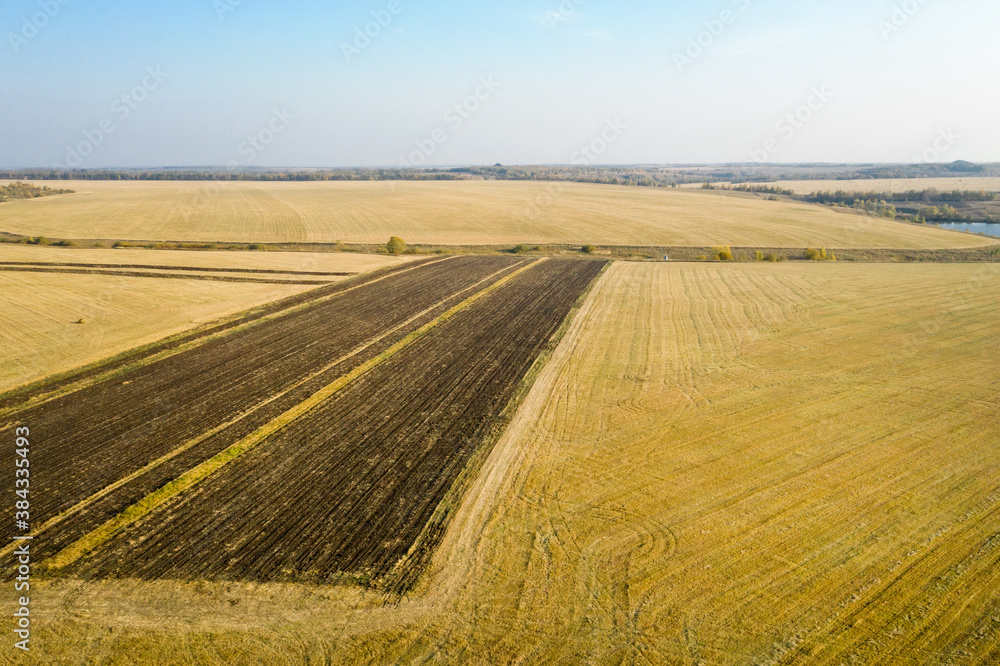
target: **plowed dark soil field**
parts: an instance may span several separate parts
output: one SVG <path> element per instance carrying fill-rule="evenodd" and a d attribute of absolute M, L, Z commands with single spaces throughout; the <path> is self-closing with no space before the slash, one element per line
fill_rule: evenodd
<path fill-rule="evenodd" d="M 36 528 L 99 492 L 106 493 L 98 501 L 51 527 L 37 543 L 41 556 L 78 537 L 191 466 L 198 464 L 313 390 L 377 354 L 399 338 L 525 262 L 501 257 L 460 257 L 419 265 L 411 270 L 383 273 L 374 278 L 313 290 L 311 298 L 288 299 L 282 306 L 298 308 L 251 326 L 206 339 L 202 344 L 4 418 L 0 435 L 13 442 L 12 428 L 20 424 L 30 424 L 33 440 L 31 465 L 32 523 Z M 0 481 L 12 498 L 14 466 L 3 466 Z M 0 537 L 7 541 L 12 533 L 12 524 L 0 525 Z M 177 455 L 143 472 L 149 464 L 171 454 Z M 260 310 L 255 316 L 274 314 L 273 308 Z M 128 481 L 109 493 L 110 485 Z"/>
<path fill-rule="evenodd" d="M 332 581 L 346 574 L 375 581 L 387 575 L 411 550 L 441 502 L 471 458 L 497 428 L 499 417 L 537 357 L 604 264 L 590 261 L 550 260 L 536 263 L 433 328 L 243 455 L 120 533 L 69 570 L 85 577 L 183 578 Z M 186 402 L 171 419 L 175 442 L 222 412 L 231 414 L 234 395 L 244 404 L 281 388 L 254 364 L 268 357 L 270 367 L 289 373 L 274 355 L 274 348 L 295 359 L 287 367 L 313 367 L 340 351 L 317 352 L 327 338 L 309 326 L 298 328 L 302 342 L 287 350 L 278 344 L 279 337 L 257 329 L 228 359 L 230 364 L 264 346 L 272 352 L 240 364 L 240 372 L 231 372 L 225 363 L 212 363 L 213 371 L 184 390 L 209 399 Z M 373 308 L 370 327 L 389 326 L 394 312 L 436 282 L 418 282 L 414 273 L 398 299 L 383 285 L 381 299 L 358 299 L 351 311 L 360 314 Z M 420 274 L 490 273 L 507 264 L 504 260 L 476 258 L 421 269 Z M 92 461 L 112 430 L 95 421 L 88 441 Z M 156 454 L 143 447 L 142 456 L 125 445 L 116 445 L 117 456 L 133 465 Z M 143 390 L 153 395 L 168 389 L 167 383 L 151 381 Z M 154 424 L 133 426 L 149 437 L 162 438 Z M 122 432 L 117 413 L 104 413 L 104 420 Z M 75 458 L 78 465 L 88 457 L 81 451 Z M 107 481 L 88 482 L 89 489 Z"/>

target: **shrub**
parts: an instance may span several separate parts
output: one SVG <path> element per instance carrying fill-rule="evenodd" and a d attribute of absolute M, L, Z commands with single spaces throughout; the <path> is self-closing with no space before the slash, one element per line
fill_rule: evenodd
<path fill-rule="evenodd" d="M 397 255 L 403 254 L 406 250 L 406 242 L 401 238 L 393 235 L 386 244 L 386 249 L 390 254 Z"/>
<path fill-rule="evenodd" d="M 698 260 L 703 261 L 707 261 L 708 258 L 707 255 L 699 255 L 695 258 Z"/>
<path fill-rule="evenodd" d="M 805 253 L 805 258 L 811 261 L 837 261 L 837 257 L 833 251 L 828 253 L 826 249 L 818 249 L 808 248 Z"/>
<path fill-rule="evenodd" d="M 713 247 L 713 259 L 721 261 L 733 261 L 734 259 L 733 255 L 729 246 Z"/>
<path fill-rule="evenodd" d="M 581 249 L 582 252 L 586 254 L 592 254 L 597 251 L 596 246 L 588 244 L 589 245 L 584 245 Z"/>
<path fill-rule="evenodd" d="M 53 243 L 54 246 L 63 247 L 74 247 L 77 245 L 72 241 L 64 239 L 57 242 Z"/>
<path fill-rule="evenodd" d="M 754 260 L 758 262 L 762 262 L 765 261 L 765 256 L 763 252 L 759 250 L 755 251 L 755 256 Z"/>
<path fill-rule="evenodd" d="M 526 254 L 532 251 L 532 248 L 525 244 L 521 244 L 513 247 L 513 253 L 518 254 Z"/>
<path fill-rule="evenodd" d="M 248 250 L 255 251 L 261 251 L 265 249 L 265 246 L 261 244 L 257 243 L 253 243 L 248 246 Z"/>
<path fill-rule="evenodd" d="M 778 255 L 773 253 L 768 253 L 770 254 L 765 255 L 764 260 L 768 262 L 779 262 L 784 260 L 784 257 Z"/>

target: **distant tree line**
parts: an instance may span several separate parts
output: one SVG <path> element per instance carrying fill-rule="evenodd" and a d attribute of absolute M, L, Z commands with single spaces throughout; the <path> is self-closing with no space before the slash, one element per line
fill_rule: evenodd
<path fill-rule="evenodd" d="M 386 180 L 458 180 L 458 176 L 444 171 L 400 169 L 345 169 L 317 171 L 233 171 L 211 170 L 88 170 L 27 169 L 0 171 L 0 179 L 24 178 L 34 180 L 111 180 L 134 181 L 274 181 L 278 182 L 301 181 L 363 181 Z"/>
<path fill-rule="evenodd" d="M 709 172 L 714 180 L 727 180 L 731 182 L 765 182 L 789 180 L 865 180 L 956 177 L 972 175 L 983 177 L 1000 175 L 1000 164 L 978 164 L 962 161 L 946 164 L 854 165 L 839 165 L 805 164 L 790 166 L 758 166 L 745 169 L 725 171 L 715 170 Z"/>
<path fill-rule="evenodd" d="M 0 202 L 3 202 L 14 199 L 27 199 L 62 194 L 72 193 L 75 191 L 68 189 L 53 189 L 46 186 L 41 187 L 26 183 L 20 182 L 15 182 L 5 186 L 0 186 Z"/>
<path fill-rule="evenodd" d="M 675 187 L 680 184 L 700 181 L 682 176 L 672 169 L 659 167 L 568 166 L 547 166 L 505 167 L 501 165 L 490 167 L 460 167 L 449 170 L 453 173 L 489 180 L 547 181 L 651 187 Z"/>
<path fill-rule="evenodd" d="M 1000 201 L 1000 197 L 994 192 L 957 190 L 943 192 L 936 189 L 914 190 L 903 192 L 857 192 L 840 190 L 815 192 L 808 195 L 800 195 L 792 190 L 777 186 L 746 184 L 733 185 L 704 183 L 701 188 L 709 190 L 721 190 L 770 195 L 772 199 L 782 196 L 798 201 L 850 208 L 890 219 L 902 217 L 919 222 L 971 222 L 975 221 L 1000 222 L 1000 207 L 996 207 L 997 215 L 991 214 L 988 208 L 977 210 L 975 215 L 964 214 L 950 204 L 989 203 Z M 923 203 L 920 208 L 908 207 L 905 213 L 897 209 L 896 204 Z"/>
<path fill-rule="evenodd" d="M 680 184 L 701 182 L 696 178 L 684 176 L 669 168 L 646 167 L 581 167 L 571 166 L 511 167 L 496 166 L 429 169 L 389 169 L 267 170 L 252 169 L 231 171 L 220 169 L 162 169 L 150 170 L 128 169 L 83 169 L 75 170 L 43 169 L 0 170 L 0 179 L 57 180 L 194 181 L 381 181 L 404 180 L 502 180 L 545 181 L 656 187 L 675 187 Z"/>
<path fill-rule="evenodd" d="M 817 203 L 850 203 L 856 200 L 880 200 L 897 203 L 904 202 L 921 202 L 925 203 L 942 202 L 954 203 L 963 202 L 991 202 L 1000 200 L 997 193 L 982 191 L 955 190 L 942 192 L 935 189 L 913 190 L 903 192 L 867 192 L 863 193 L 838 190 L 834 192 L 827 191 L 817 192 L 809 195 L 804 199 Z"/>
<path fill-rule="evenodd" d="M 958 212 L 955 208 L 947 204 L 939 206 L 930 206 L 921 208 L 918 214 L 919 221 L 964 221 L 965 217 Z"/>
<path fill-rule="evenodd" d="M 818 192 L 801 198 L 805 201 L 829 205 L 835 205 L 861 209 L 891 218 L 896 218 L 898 213 L 895 204 L 923 204 L 918 208 L 907 206 L 909 219 L 918 222 L 1000 222 L 1000 207 L 989 207 L 976 210 L 975 215 L 965 214 L 950 204 L 990 203 L 1000 201 L 1000 197 L 996 193 L 981 191 L 963 191 L 957 190 L 941 192 L 935 189 L 894 193 L 889 192 L 879 193 L 874 192 L 862 193 L 840 191 L 832 192 Z"/>
<path fill-rule="evenodd" d="M 791 197 L 795 197 L 796 193 L 792 190 L 775 186 L 742 184 L 738 185 L 715 185 L 711 183 L 704 183 L 701 189 L 714 190 L 720 189 L 751 193 L 777 195 L 781 195 Z"/>

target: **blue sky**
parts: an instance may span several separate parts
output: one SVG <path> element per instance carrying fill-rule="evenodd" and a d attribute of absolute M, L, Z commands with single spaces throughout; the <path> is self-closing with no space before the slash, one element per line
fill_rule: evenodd
<path fill-rule="evenodd" d="M 484 2 L 387 0 L 345 3 L 309 1 L 185 0 L 152 3 L 117 0 L 11 0 L 0 6 L 0 167 L 51 166 L 57 163 L 87 167 L 227 165 L 256 166 L 366 166 L 561 163 L 679 163 L 763 160 L 773 162 L 824 161 L 1000 161 L 1000 134 L 997 130 L 1000 4 L 992 0 L 843 0 L 839 1 L 733 0 L 702 2 L 569 0 Z M 600 150 L 581 159 L 581 146 L 597 146 Z M 372 38 L 355 39 L 368 26 Z M 607 136 L 609 122 L 622 129 Z"/>

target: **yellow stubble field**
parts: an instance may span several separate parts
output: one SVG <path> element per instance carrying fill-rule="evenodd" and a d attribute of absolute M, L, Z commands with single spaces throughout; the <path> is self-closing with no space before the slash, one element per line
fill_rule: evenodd
<path fill-rule="evenodd" d="M 421 663 L 425 661 L 475 663 L 995 663 L 1000 656 L 1000 382 L 996 376 L 995 343 L 1000 274 L 994 265 L 679 265 L 618 263 L 598 283 L 465 498 L 427 574 L 408 598 L 387 607 L 375 592 L 295 586 L 112 581 L 100 583 L 54 582 L 39 589 L 47 600 L 38 640 L 45 657 L 81 655 L 113 663 L 135 660 L 162 663 L 228 663 L 251 655 L 262 663 Z"/>
<path fill-rule="evenodd" d="M 163 278 L 61 273 L 10 272 L 0 268 L 0 391 L 81 366 L 249 308 L 301 292 L 316 286 L 220 282 L 177 278 L 178 272 L 163 272 Z M 0 244 L 0 262 L 31 262 L 69 264 L 146 265 L 152 266 L 335 272 L 365 272 L 406 260 L 410 258 L 340 253 L 252 252 L 203 252 L 59 248 Z M 276 280 L 304 277 L 289 273 L 272 275 Z M 259 278 L 261 274 L 223 273 L 209 275 L 232 275 Z M 315 277 L 334 282 L 342 277 Z M 206 273 L 192 273 L 195 278 Z"/>
<path fill-rule="evenodd" d="M 660 246 L 710 246 L 714 245 L 788 247 L 947 249 L 981 246 L 992 242 L 975 236 L 832 210 L 819 206 L 717 192 L 562 183 L 497 181 L 417 182 L 257 182 L 67 181 L 58 184 L 76 191 L 72 194 L 9 202 L 0 206 L 0 231 L 23 235 L 75 239 L 249 242 L 334 242 L 385 243 L 390 235 L 399 235 L 412 244 L 483 245 L 531 243 Z"/>

